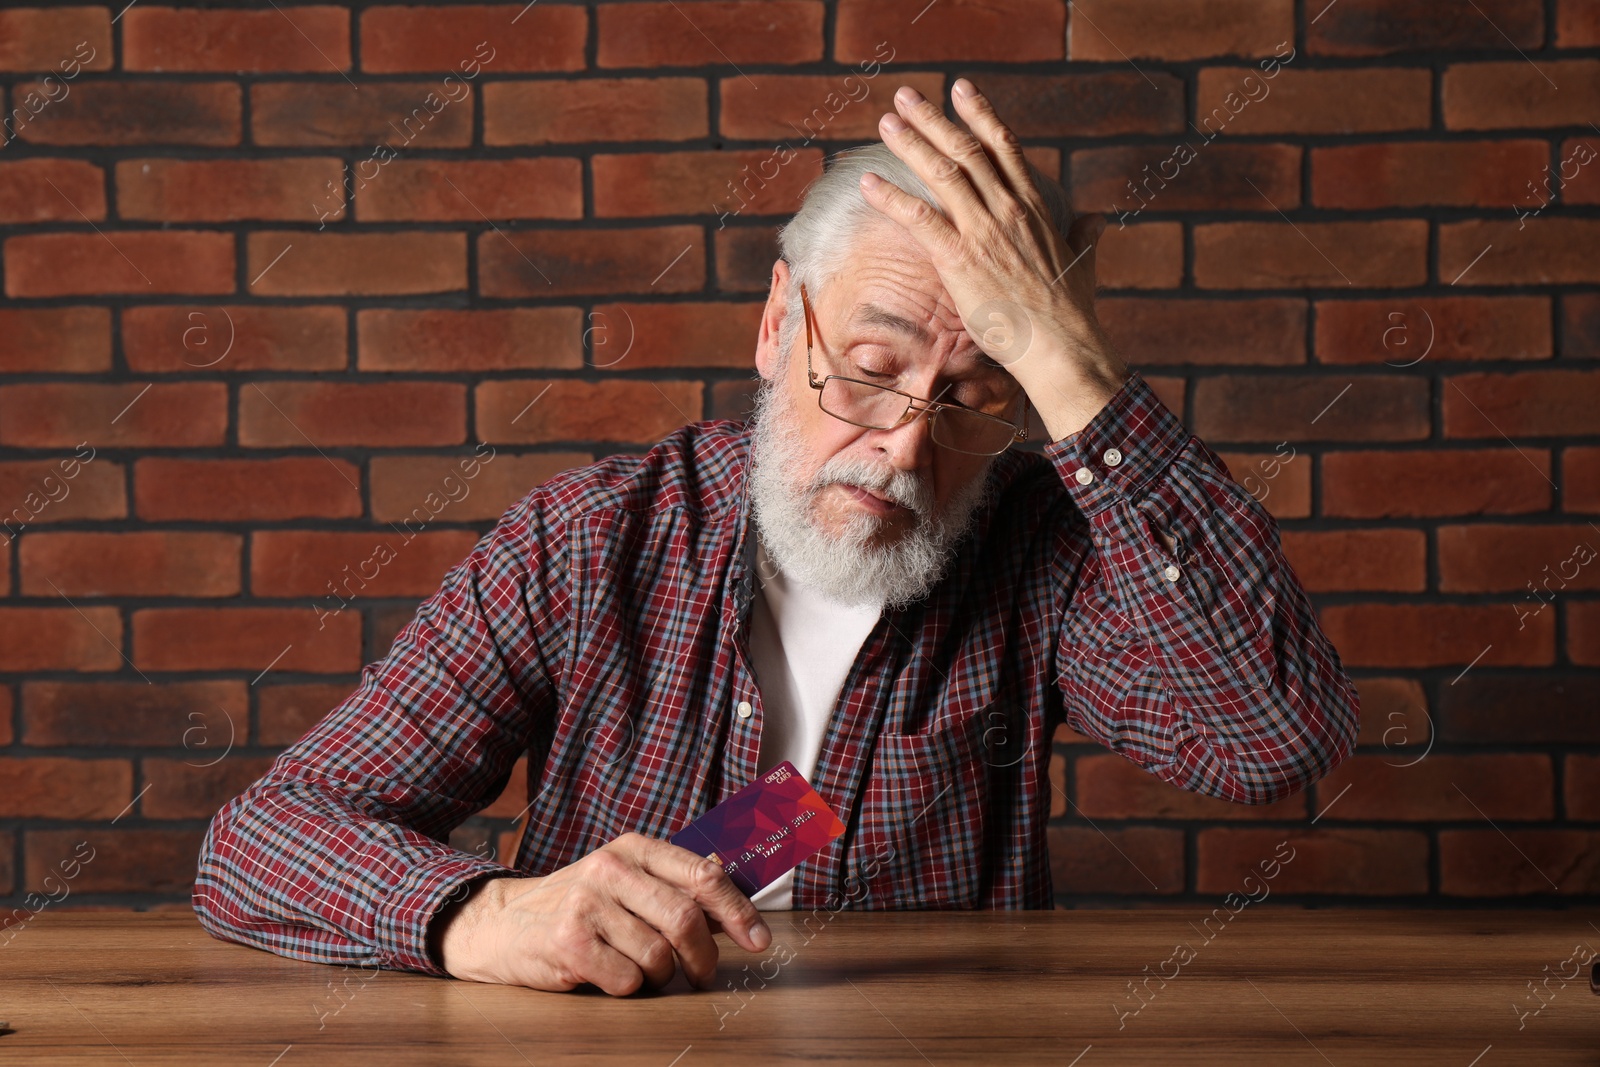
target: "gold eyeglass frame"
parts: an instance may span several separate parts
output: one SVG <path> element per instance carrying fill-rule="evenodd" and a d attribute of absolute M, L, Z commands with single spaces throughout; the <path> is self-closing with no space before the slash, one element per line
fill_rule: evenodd
<path fill-rule="evenodd" d="M 1023 392 L 1023 422 L 1020 426 L 1006 419 L 972 408 L 954 401 L 945 402 L 921 397 L 875 383 L 836 374 L 830 374 L 818 379 L 812 367 L 813 338 L 811 324 L 811 311 L 805 285 L 800 285 L 806 335 L 808 384 L 817 391 L 819 408 L 832 417 L 848 423 L 870 429 L 896 429 L 904 423 L 906 414 L 925 411 L 929 413 L 930 424 L 943 409 L 950 408 L 965 411 L 1007 426 L 1012 432 L 1012 437 L 999 451 L 990 453 L 974 453 L 935 441 L 939 446 L 968 455 L 1001 455 L 1013 444 L 1028 439 L 1028 430 L 1026 424 L 1026 391 Z M 822 391 L 830 377 L 907 397 L 907 410 L 893 427 L 877 427 L 844 418 L 822 407 Z M 921 403 L 923 407 L 913 409 L 913 403 Z"/>

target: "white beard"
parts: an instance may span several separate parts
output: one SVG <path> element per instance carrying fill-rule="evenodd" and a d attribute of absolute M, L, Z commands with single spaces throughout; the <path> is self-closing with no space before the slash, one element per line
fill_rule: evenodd
<path fill-rule="evenodd" d="M 824 464 L 806 488 L 799 467 L 804 458 L 804 441 L 796 423 L 794 410 L 780 389 L 763 380 L 755 398 L 748 480 L 752 513 L 765 550 L 785 575 L 844 603 L 900 608 L 925 596 L 940 579 L 987 497 L 994 456 L 949 502 L 941 515 L 934 513 L 932 488 L 925 475 L 865 463 L 853 457 L 836 456 Z M 832 482 L 861 486 L 911 509 L 917 517 L 914 527 L 886 546 L 867 543 L 890 519 L 857 508 L 850 513 L 842 534 L 836 538 L 815 527 L 810 514 L 816 497 Z"/>

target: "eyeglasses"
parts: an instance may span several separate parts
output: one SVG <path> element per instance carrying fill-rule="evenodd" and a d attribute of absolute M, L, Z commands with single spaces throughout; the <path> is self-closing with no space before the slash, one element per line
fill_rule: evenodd
<path fill-rule="evenodd" d="M 807 292 L 803 283 L 800 287 L 806 333 L 808 384 L 819 392 L 819 405 L 824 412 L 849 423 L 867 428 L 885 430 L 897 428 L 912 411 L 926 411 L 932 425 L 931 434 L 934 442 L 943 447 L 972 455 L 996 455 L 1005 451 L 1013 442 L 1025 440 L 1029 434 L 1025 425 L 1017 425 L 997 413 L 988 413 L 951 401 L 930 400 L 874 383 L 831 373 L 819 380 L 812 369 L 812 346 L 811 311 Z M 913 409 L 913 403 L 921 403 L 924 407 Z"/>

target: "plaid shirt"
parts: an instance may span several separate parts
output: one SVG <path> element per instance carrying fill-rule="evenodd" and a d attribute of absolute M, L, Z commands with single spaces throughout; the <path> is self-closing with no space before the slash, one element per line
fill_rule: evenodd
<path fill-rule="evenodd" d="M 724 418 L 683 425 L 643 456 L 613 456 L 549 479 L 514 505 L 420 607 L 382 660 L 363 667 L 359 686 L 210 823 L 192 901 L 211 934 L 313 962 L 368 963 L 443 975 L 427 946 L 427 924 L 452 892 L 489 873 L 548 874 L 630 830 L 662 839 L 754 778 L 764 711 L 747 645 L 747 619 L 758 580 L 746 478 L 750 424 Z M 1034 452 L 1011 449 L 994 460 L 992 490 L 943 578 L 924 601 L 882 615 L 859 651 L 826 730 L 812 784 L 846 824 L 846 834 L 795 870 L 794 908 L 1050 908 L 1053 899 L 1046 842 L 1051 737 L 1061 721 L 1176 786 L 1242 803 L 1269 803 L 1323 776 L 1355 745 L 1357 697 L 1281 550 L 1275 522 L 1135 374 L 1084 430 Z M 449 831 L 495 800 L 520 755 L 529 753 L 530 817 L 511 866 L 449 847 Z"/>

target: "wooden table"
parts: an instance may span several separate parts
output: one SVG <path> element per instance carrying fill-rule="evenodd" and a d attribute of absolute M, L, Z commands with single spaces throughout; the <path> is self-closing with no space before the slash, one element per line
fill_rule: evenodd
<path fill-rule="evenodd" d="M 1425 1064 L 1485 1067 L 1507 1064 L 1593 1064 L 1600 1060 L 1600 997 L 1590 992 L 1590 964 L 1563 985 L 1559 976 L 1600 946 L 1600 916 L 1583 912 L 1301 910 L 1261 904 L 1201 928 L 1206 909 L 973 913 L 825 913 L 804 927 L 801 913 L 769 913 L 775 944 L 762 956 L 747 955 L 722 938 L 719 992 L 691 991 L 680 975 L 663 991 L 616 999 L 595 991 L 562 994 L 302 963 L 210 938 L 188 913 L 43 912 L 0 950 L 0 1063 L 215 1064 L 290 1067 L 313 1063 L 452 1064 L 636 1063 L 666 1067 L 828 1059 L 845 1063 L 1035 1063 L 1079 1067 L 1116 1063 Z M 1150 975 L 1141 1001 L 1129 989 L 1129 980 Z M 1526 983 L 1544 979 L 1542 1010 Z M 749 979 L 742 1000 L 725 987 Z"/>

